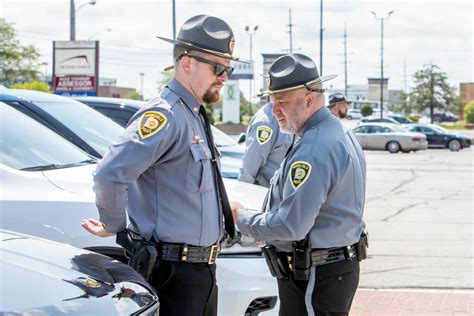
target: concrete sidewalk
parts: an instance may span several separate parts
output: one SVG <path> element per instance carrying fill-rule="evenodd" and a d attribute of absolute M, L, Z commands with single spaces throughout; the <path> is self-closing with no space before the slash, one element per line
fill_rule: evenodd
<path fill-rule="evenodd" d="M 474 291 L 423 290 L 390 290 L 358 289 L 353 302 L 350 315 L 353 316 L 389 315 L 387 316 L 398 315 L 402 316 L 409 315 L 424 315 L 428 316 L 437 315 L 474 315 Z"/>

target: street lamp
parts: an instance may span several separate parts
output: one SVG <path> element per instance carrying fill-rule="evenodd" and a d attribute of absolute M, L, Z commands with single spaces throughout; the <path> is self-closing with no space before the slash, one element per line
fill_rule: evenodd
<path fill-rule="evenodd" d="M 258 25 L 256 25 L 254 26 L 252 32 L 251 29 L 248 25 L 245 28 L 246 31 L 249 36 L 250 42 L 250 51 L 249 56 L 250 54 L 250 64 L 252 68 L 252 74 L 253 76 L 253 72 L 252 53 L 252 37 L 256 32 L 258 29 Z M 249 82 L 249 114 L 251 117 L 252 113 L 252 100 L 251 102 L 252 96 L 252 87 L 253 79 L 250 79 Z"/>
<path fill-rule="evenodd" d="M 48 84 L 47 73 L 48 62 L 44 62 L 40 64 L 44 66 L 45 66 L 44 78 L 44 82 L 47 84 Z"/>
<path fill-rule="evenodd" d="M 113 30 L 110 28 L 106 28 L 108 29 L 104 29 L 97 32 L 92 35 L 87 39 L 90 40 L 97 35 L 105 31 L 110 32 Z"/>
<path fill-rule="evenodd" d="M 382 120 L 383 118 L 383 81 L 384 77 L 383 70 L 383 28 L 384 20 L 389 19 L 390 17 L 394 12 L 392 9 L 385 18 L 379 18 L 374 11 L 371 11 L 375 18 L 381 21 L 381 69 L 380 88 L 380 103 L 381 107 L 380 116 Z"/>
<path fill-rule="evenodd" d="M 76 9 L 75 8 L 75 0 L 70 0 L 70 40 L 72 41 L 76 40 L 75 23 L 76 12 L 78 11 L 87 4 L 94 5 L 96 4 L 96 0 L 89 0 L 88 2 L 81 5 Z"/>
<path fill-rule="evenodd" d="M 144 85 L 144 78 L 145 74 L 142 72 L 139 73 L 139 74 L 141 78 L 141 96 L 143 101 L 144 99 L 144 89 L 143 91 L 144 87 L 143 89 Z"/>

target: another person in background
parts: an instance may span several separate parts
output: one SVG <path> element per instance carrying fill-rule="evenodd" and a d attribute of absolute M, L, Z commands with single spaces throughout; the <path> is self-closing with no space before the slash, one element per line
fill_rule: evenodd
<path fill-rule="evenodd" d="M 329 103 L 328 107 L 330 110 L 332 114 L 341 119 L 346 118 L 350 105 L 352 102 L 347 101 L 346 97 L 341 93 L 337 93 L 332 95 L 329 97 Z"/>

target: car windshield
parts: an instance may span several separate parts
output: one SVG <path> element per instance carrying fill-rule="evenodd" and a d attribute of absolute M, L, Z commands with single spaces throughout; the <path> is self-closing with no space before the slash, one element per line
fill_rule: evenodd
<path fill-rule="evenodd" d="M 74 100 L 70 100 L 65 98 L 63 102 L 35 101 L 41 108 L 56 118 L 70 129 L 98 152 L 103 155 L 108 149 L 110 145 L 123 131 L 122 127 L 105 116 L 83 104 Z"/>
<path fill-rule="evenodd" d="M 440 126 L 436 125 L 430 125 L 431 128 L 441 133 L 447 133 L 449 134 L 450 132 L 444 128 Z"/>
<path fill-rule="evenodd" d="M 226 134 L 217 128 L 213 126 L 211 126 L 213 137 L 214 135 L 214 141 L 217 147 L 234 146 L 238 145 L 236 141 L 235 141 L 230 137 Z"/>
<path fill-rule="evenodd" d="M 1 125 L 0 129 L 2 137 L 0 139 L 0 162 L 9 167 L 17 169 L 30 170 L 42 170 L 63 168 L 84 163 L 89 163 L 93 162 L 91 157 L 51 130 L 17 110 L 9 106 L 4 103 L 0 102 L 1 116 Z"/>

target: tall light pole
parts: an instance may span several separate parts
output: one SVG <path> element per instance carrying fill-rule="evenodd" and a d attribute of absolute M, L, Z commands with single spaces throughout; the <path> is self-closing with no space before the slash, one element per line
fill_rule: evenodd
<path fill-rule="evenodd" d="M 143 101 L 144 99 L 144 78 L 145 74 L 142 72 L 139 73 L 139 74 L 141 78 L 141 95 Z"/>
<path fill-rule="evenodd" d="M 381 17 L 379 18 L 374 11 L 371 11 L 375 18 L 381 21 L 381 68 L 380 89 L 380 106 L 381 104 L 380 112 L 380 116 L 382 120 L 383 118 L 383 83 L 384 79 L 383 64 L 383 30 L 384 20 L 389 19 L 390 17 L 394 12 L 392 9 L 385 18 Z"/>
<path fill-rule="evenodd" d="M 43 62 L 41 65 L 45 66 L 44 78 L 44 82 L 47 84 L 48 84 L 47 73 L 48 62 Z"/>
<path fill-rule="evenodd" d="M 323 29 L 323 0 L 320 0 L 320 64 L 319 73 L 321 77 L 323 74 Z"/>
<path fill-rule="evenodd" d="M 89 0 L 88 2 L 81 5 L 76 9 L 75 8 L 75 0 L 70 0 L 70 40 L 72 41 L 76 40 L 75 23 L 76 12 L 78 11 L 87 4 L 94 5 L 96 4 L 96 0 Z"/>
<path fill-rule="evenodd" d="M 174 41 L 176 38 L 176 7 L 175 0 L 172 0 L 172 20 L 173 36 Z"/>
<path fill-rule="evenodd" d="M 247 25 L 245 28 L 246 31 L 249 36 L 250 42 L 250 50 L 249 54 L 250 58 L 250 64 L 252 68 L 252 75 L 253 73 L 252 52 L 252 37 L 256 32 L 258 29 L 258 25 L 255 25 L 251 31 L 251 28 Z M 250 79 L 249 82 L 249 114 L 251 117 L 252 113 L 252 100 L 251 102 L 252 96 L 252 87 L 253 79 Z"/>

